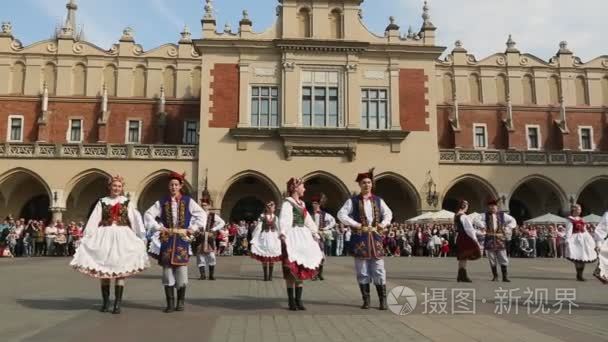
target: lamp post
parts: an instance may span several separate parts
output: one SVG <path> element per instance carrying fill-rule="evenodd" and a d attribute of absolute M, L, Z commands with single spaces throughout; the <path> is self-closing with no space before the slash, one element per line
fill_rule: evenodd
<path fill-rule="evenodd" d="M 429 206 L 437 207 L 438 203 L 438 195 L 436 190 L 436 186 L 437 186 L 433 179 L 431 175 L 431 172 L 429 170 L 428 175 L 428 180 L 426 184 L 427 190 L 427 192 L 426 201 Z"/>

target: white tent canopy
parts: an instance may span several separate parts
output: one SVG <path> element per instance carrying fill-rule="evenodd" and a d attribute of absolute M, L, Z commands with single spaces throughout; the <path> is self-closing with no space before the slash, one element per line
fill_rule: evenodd
<path fill-rule="evenodd" d="M 601 216 L 595 214 L 591 214 L 584 217 L 583 218 L 586 223 L 597 224 L 599 224 L 602 218 Z"/>
<path fill-rule="evenodd" d="M 553 214 L 548 213 L 548 214 L 543 215 L 526 221 L 523 223 L 527 225 L 536 224 L 565 224 L 569 221 L 567 219 Z"/>
<path fill-rule="evenodd" d="M 410 219 L 405 222 L 409 223 L 452 223 L 454 219 L 455 214 L 453 212 L 445 210 L 434 212 L 427 212 L 425 213 Z"/>

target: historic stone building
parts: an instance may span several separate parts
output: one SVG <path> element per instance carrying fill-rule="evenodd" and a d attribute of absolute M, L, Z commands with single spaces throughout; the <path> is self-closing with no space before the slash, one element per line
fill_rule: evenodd
<path fill-rule="evenodd" d="M 202 9 L 202 36 L 196 40 L 185 27 L 177 44 L 168 44 L 146 51 L 136 43 L 133 31 L 129 27 L 109 50 L 83 40 L 76 28 L 77 6 L 73 0 L 67 4 L 67 19 L 55 38 L 23 47 L 6 21 L 0 30 L 0 161 L 0 215 L 84 219 L 96 199 L 104 194 L 108 175 L 119 173 L 126 177 L 128 195 L 143 210 L 166 189 L 166 170 L 186 171 L 189 193 L 200 194 L 206 183 L 217 208 L 226 219 L 256 218 L 265 200 L 280 200 L 288 177 L 299 176 L 305 178 L 309 195 L 323 191 L 328 197 L 328 211 L 333 211 L 358 188 L 354 181 L 355 173 L 376 166 L 376 192 L 385 197 L 400 221 L 425 210 L 452 209 L 457 198 L 469 198 L 475 210 L 481 210 L 486 197 L 498 197 L 519 220 L 547 212 L 560 213 L 576 200 L 583 204 L 586 212 L 602 213 L 608 203 L 608 55 L 584 63 L 562 42 L 555 57 L 548 62 L 519 51 L 510 36 L 505 51 L 478 61 L 459 41 L 445 58 L 445 47 L 437 46 L 428 6 L 422 3 L 422 24 L 419 31 L 403 33 L 391 18 L 384 34 L 374 34 L 366 28 L 360 6 L 363 0 L 280 0 L 275 25 L 262 32 L 253 31 L 253 20 L 244 12 L 238 28 L 218 30 L 211 0 Z"/>

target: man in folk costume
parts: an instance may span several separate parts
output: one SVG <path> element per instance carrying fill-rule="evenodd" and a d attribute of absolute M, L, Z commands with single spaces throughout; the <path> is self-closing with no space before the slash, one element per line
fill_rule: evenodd
<path fill-rule="evenodd" d="M 325 242 L 324 242 L 326 234 L 334 229 L 336 225 L 336 221 L 334 217 L 330 214 L 322 210 L 322 206 L 326 203 L 326 197 L 323 193 L 319 195 L 316 195 L 311 198 L 311 201 L 313 209 L 313 218 L 319 229 L 320 234 L 322 238 L 319 241 L 319 245 L 321 250 L 325 255 Z M 323 270 L 325 259 L 324 258 L 319 267 L 319 271 L 317 275 L 313 280 L 324 280 L 323 275 Z"/>
<path fill-rule="evenodd" d="M 498 207 L 498 200 L 494 199 L 490 199 L 487 204 L 488 208 L 487 212 L 476 217 L 473 224 L 480 229 L 485 229 L 486 233 L 484 243 L 484 249 L 488 258 L 493 276 L 492 281 L 498 281 L 497 265 L 499 264 L 501 269 L 502 277 L 502 282 L 511 282 L 508 278 L 508 270 L 509 260 L 506 252 L 507 238 L 512 235 L 512 230 L 517 227 L 517 222 L 513 217 L 504 212 L 499 212 Z"/>
<path fill-rule="evenodd" d="M 368 172 L 359 174 L 356 179 L 362 192 L 346 201 L 338 214 L 339 221 L 352 228 L 351 245 L 352 254 L 355 258 L 355 266 L 359 285 L 363 299 L 362 309 L 370 309 L 370 284 L 372 280 L 376 287 L 380 303 L 379 310 L 387 310 L 386 273 L 383 259 L 384 255 L 382 231 L 392 222 L 392 211 L 380 197 L 372 194 L 373 182 L 373 168 Z"/>
<path fill-rule="evenodd" d="M 200 241 L 197 252 L 197 263 L 200 274 L 200 280 L 206 279 L 206 265 L 209 269 L 209 280 L 215 280 L 214 273 L 217 262 L 216 255 L 217 250 L 216 241 L 216 232 L 224 228 L 225 222 L 220 216 L 210 211 L 212 203 L 208 195 L 204 194 L 201 201 L 202 207 L 207 214 L 206 228 L 203 232 L 199 232 Z"/>
<path fill-rule="evenodd" d="M 163 267 L 162 282 L 164 286 L 167 305 L 164 312 L 183 311 L 184 307 L 186 288 L 188 281 L 188 267 L 190 255 L 190 243 L 195 232 L 206 227 L 207 213 L 189 196 L 183 195 L 182 190 L 186 175 L 172 172 L 169 175 L 169 195 L 162 198 L 146 211 L 144 218 L 146 228 L 155 231 L 160 231 L 160 252 L 158 258 L 158 264 Z M 175 303 L 175 288 L 177 288 L 177 303 Z"/>

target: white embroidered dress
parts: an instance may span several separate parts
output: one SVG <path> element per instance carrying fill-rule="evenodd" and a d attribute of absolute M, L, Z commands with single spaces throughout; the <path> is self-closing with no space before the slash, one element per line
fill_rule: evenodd
<path fill-rule="evenodd" d="M 603 284 L 608 284 L 608 240 L 606 239 L 608 235 L 608 211 L 603 216 L 600 222 L 597 226 L 594 231 L 594 237 L 596 241 L 596 245 L 599 249 L 598 258 L 599 259 L 598 266 L 593 275 L 600 280 Z"/>
<path fill-rule="evenodd" d="M 251 257 L 259 261 L 268 263 L 282 260 L 281 241 L 279 235 L 279 229 L 278 216 L 263 214 L 260 218 L 258 223 L 252 234 L 251 245 Z"/>

